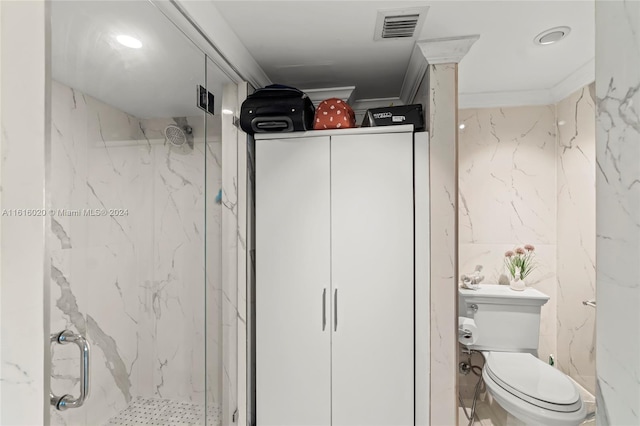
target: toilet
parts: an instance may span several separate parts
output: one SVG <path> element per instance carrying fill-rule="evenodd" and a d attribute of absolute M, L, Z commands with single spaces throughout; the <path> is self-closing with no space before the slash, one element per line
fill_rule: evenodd
<path fill-rule="evenodd" d="M 541 307 L 549 300 L 548 296 L 533 288 L 528 288 L 523 291 L 515 291 L 506 286 L 501 285 L 481 284 L 477 290 L 459 289 L 459 315 L 473 319 L 477 328 L 474 332 L 473 342 L 464 346 L 483 352 L 486 361 L 482 375 L 488 391 L 498 404 L 513 416 L 528 425 L 561 426 L 577 426 L 586 418 L 586 410 L 577 387 L 568 377 L 557 369 L 537 358 L 540 324 Z"/>

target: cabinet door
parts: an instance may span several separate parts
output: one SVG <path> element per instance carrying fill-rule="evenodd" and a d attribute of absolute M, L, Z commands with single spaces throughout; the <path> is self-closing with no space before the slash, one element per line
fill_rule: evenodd
<path fill-rule="evenodd" d="M 261 426 L 283 426 L 330 425 L 330 419 L 330 204 L 330 153 L 329 137 L 272 140 L 257 140 L 256 145 L 256 382 L 257 423 Z M 323 316 L 323 295 L 326 310 Z"/>
<path fill-rule="evenodd" d="M 414 424 L 414 317 L 413 294 L 414 290 L 413 259 L 413 134 L 350 135 L 331 137 L 332 280 L 332 303 L 337 299 L 332 326 L 332 426 L 378 425 L 399 426 Z"/>

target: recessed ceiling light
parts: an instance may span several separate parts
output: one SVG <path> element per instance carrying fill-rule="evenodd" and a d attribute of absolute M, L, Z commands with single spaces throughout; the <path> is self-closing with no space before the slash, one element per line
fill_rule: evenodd
<path fill-rule="evenodd" d="M 467 126 L 463 123 L 462 122 L 459 126 L 459 129 L 462 130 Z"/>
<path fill-rule="evenodd" d="M 142 47 L 142 45 L 141 41 L 131 36 L 125 35 L 120 35 L 116 37 L 116 39 L 119 43 L 127 47 L 137 49 Z"/>
<path fill-rule="evenodd" d="M 564 120 L 560 120 L 559 122 L 558 120 L 558 125 L 561 126 L 565 125 L 566 123 L 566 121 Z"/>
<path fill-rule="evenodd" d="M 233 111 L 229 109 L 222 109 L 222 114 L 224 114 L 228 115 L 233 114 Z"/>
<path fill-rule="evenodd" d="M 555 27 L 547 30 L 537 35 L 534 39 L 534 43 L 542 45 L 547 45 L 555 43 L 565 38 L 571 31 L 570 27 L 564 26 L 559 27 Z"/>

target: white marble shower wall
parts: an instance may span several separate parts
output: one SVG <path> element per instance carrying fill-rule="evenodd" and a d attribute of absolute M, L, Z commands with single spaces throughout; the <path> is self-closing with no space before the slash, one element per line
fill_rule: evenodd
<path fill-rule="evenodd" d="M 204 116 L 188 117 L 195 141 L 193 152 L 186 153 L 164 144 L 162 129 L 174 119 L 140 120 L 60 83 L 52 82 L 52 124 L 50 196 L 52 208 L 56 210 L 51 227 L 51 332 L 68 328 L 86 335 L 92 345 L 92 393 L 83 409 L 52 413 L 52 424 L 102 424 L 138 396 L 204 403 L 206 383 L 218 381 L 220 376 L 210 371 L 205 381 L 205 334 L 218 345 L 220 327 L 219 308 L 205 310 L 205 239 L 219 237 L 221 208 L 215 203 L 208 204 L 205 238 L 205 157 L 207 173 L 207 198 L 214 199 L 221 182 L 220 141 L 207 144 L 207 156 L 203 139 Z M 77 356 L 73 348 L 55 347 L 52 386 L 55 392 L 77 393 Z M 208 301 L 219 301 L 220 275 L 220 255 L 212 248 L 216 245 L 207 240 L 209 248 L 207 263 Z M 81 209 L 119 209 L 114 216 L 74 216 Z"/>
<path fill-rule="evenodd" d="M 485 283 L 507 283 L 503 267 L 504 251 L 529 243 L 535 245 L 538 266 L 528 280 L 528 285 L 536 288 L 552 298 L 542 309 L 539 349 L 539 357 L 546 362 L 553 353 L 559 368 L 591 392 L 595 393 L 595 311 L 580 302 L 595 298 L 595 133 L 593 88 L 593 84 L 577 91 L 555 105 L 461 110 L 460 121 L 466 125 L 460 132 L 459 168 L 460 272 L 470 273 L 478 263 L 484 266 Z"/>

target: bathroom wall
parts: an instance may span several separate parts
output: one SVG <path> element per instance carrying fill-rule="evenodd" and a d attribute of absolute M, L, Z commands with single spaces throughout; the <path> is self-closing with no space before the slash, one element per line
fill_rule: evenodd
<path fill-rule="evenodd" d="M 461 274 L 471 272 L 477 264 L 484 265 L 485 283 L 507 282 L 503 265 L 504 252 L 518 245 L 530 243 L 536 247 L 537 268 L 530 276 L 527 284 L 552 297 L 542 310 L 539 350 L 540 359 L 547 361 L 550 354 L 554 354 L 559 369 L 569 375 L 591 392 L 595 394 L 595 310 L 580 303 L 595 298 L 595 133 L 593 92 L 594 86 L 590 85 L 575 92 L 556 105 L 462 110 L 459 119 L 466 127 L 460 131 L 459 165 L 460 169 L 460 253 Z M 467 396 L 471 384 L 464 378 L 463 387 Z"/>
<path fill-rule="evenodd" d="M 503 260 L 505 251 L 527 244 L 534 244 L 538 266 L 527 279 L 529 285 L 550 296 L 550 300 L 543 306 L 538 357 L 546 361 L 550 354 L 556 354 L 557 281 L 556 270 L 556 142 L 555 109 L 553 105 L 506 108 L 469 109 L 460 111 L 460 122 L 466 126 L 459 134 L 459 259 L 461 274 L 473 272 L 475 265 L 482 265 L 486 283 L 498 283 L 506 280 Z"/>
<path fill-rule="evenodd" d="M 577 91 L 556 105 L 558 127 L 557 150 L 557 271 L 557 366 L 595 396 L 595 331 L 596 309 L 583 305 L 582 301 L 595 299 L 596 288 L 595 271 L 595 200 L 595 175 L 596 171 L 595 150 L 595 108 L 594 103 L 595 83 Z"/>
<path fill-rule="evenodd" d="M 44 275 L 45 265 L 44 261 L 46 218 L 38 216 L 15 215 L 11 213 L 0 216 L 1 248 L 0 285 L 0 425 L 47 425 L 48 413 L 46 397 L 48 378 L 45 373 L 48 363 L 42 346 L 48 338 L 45 331 L 47 316 L 46 300 L 48 288 Z M 47 2 L 39 0 L 26 2 L 0 2 L 0 59 L 2 74 L 0 78 L 0 108 L 1 184 L 0 191 L 3 212 L 18 209 L 42 209 L 46 207 L 44 195 L 46 146 L 44 142 L 48 135 L 47 94 L 48 74 L 47 57 L 48 36 L 45 25 L 48 19 Z"/>
<path fill-rule="evenodd" d="M 101 424 L 137 397 L 170 399 L 204 404 L 207 384 L 215 402 L 221 403 L 220 372 L 210 367 L 220 365 L 221 319 L 221 272 L 220 239 L 221 206 L 210 202 L 207 206 L 206 238 L 208 242 L 206 291 L 210 309 L 205 309 L 205 162 L 206 157 L 207 198 L 212 201 L 221 185 L 221 142 L 203 144 L 203 116 L 186 118 L 194 130 L 195 148 L 188 154 L 164 144 L 163 129 L 172 119 L 140 120 L 60 83 L 52 82 L 51 207 L 58 212 L 51 219 L 51 332 L 68 328 L 86 335 L 92 345 L 92 393 L 83 410 L 52 411 L 52 424 Z M 52 387 L 56 393 L 77 393 L 77 349 L 55 345 Z M 62 212 L 83 209 L 124 209 L 121 216 L 71 216 Z M 205 361 L 205 331 L 208 357 Z M 215 134 L 215 126 L 206 130 Z M 205 381 L 205 363 L 209 368 Z"/>
<path fill-rule="evenodd" d="M 596 95 L 597 115 L 596 145 L 597 173 L 596 177 L 597 293 L 598 314 L 597 325 L 597 421 L 599 426 L 640 424 L 640 268 L 638 264 L 640 257 L 640 117 L 638 110 L 640 98 L 640 1 L 598 1 L 596 3 Z"/>

